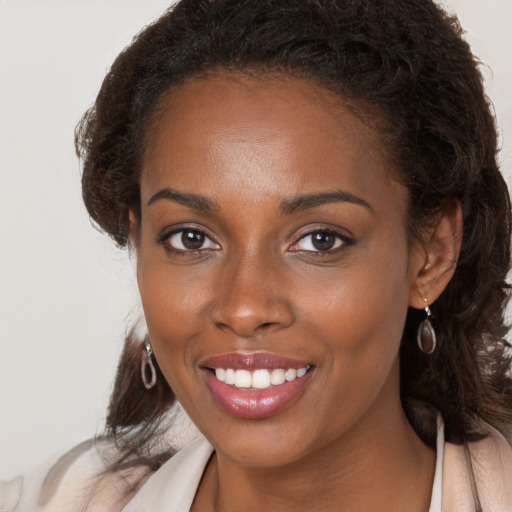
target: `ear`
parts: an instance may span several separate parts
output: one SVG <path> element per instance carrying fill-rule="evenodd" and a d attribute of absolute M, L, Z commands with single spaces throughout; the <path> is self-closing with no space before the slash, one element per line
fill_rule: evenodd
<path fill-rule="evenodd" d="M 422 242 L 418 242 L 413 252 L 413 256 L 411 261 L 412 283 L 409 299 L 409 305 L 414 308 L 419 309 L 425 308 L 425 300 L 429 306 L 439 297 L 451 279 L 455 271 L 461 247 L 463 227 L 462 212 L 460 202 L 454 199 L 446 201 L 433 226 L 425 230 Z"/>

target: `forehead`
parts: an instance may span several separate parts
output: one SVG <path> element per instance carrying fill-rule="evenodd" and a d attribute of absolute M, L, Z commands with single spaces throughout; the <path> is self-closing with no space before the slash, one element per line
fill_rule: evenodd
<path fill-rule="evenodd" d="M 189 191 L 207 187 L 210 195 L 219 196 L 225 191 L 232 192 L 234 187 L 241 192 L 275 195 L 277 190 L 293 194 L 344 187 L 359 193 L 378 193 L 379 188 L 390 185 L 393 173 L 377 132 L 348 110 L 339 96 L 318 86 L 299 79 L 281 76 L 277 77 L 257 78 L 219 74 L 185 83 L 168 93 L 161 102 L 149 130 L 141 184 L 142 196 L 146 195 L 160 187 L 170 186 Z"/>

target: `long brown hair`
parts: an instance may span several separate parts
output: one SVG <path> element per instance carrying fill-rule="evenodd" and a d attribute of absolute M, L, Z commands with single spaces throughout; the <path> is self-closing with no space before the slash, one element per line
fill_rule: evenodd
<path fill-rule="evenodd" d="M 458 21 L 429 0 L 183 0 L 140 33 L 118 57 L 106 77 L 93 107 L 85 114 L 76 132 L 76 149 L 83 162 L 83 198 L 93 221 L 123 247 L 129 243 L 129 211 L 140 212 L 139 178 L 149 123 L 163 93 L 185 81 L 217 71 L 263 75 L 276 72 L 296 76 L 332 90 L 362 113 L 374 113 L 382 121 L 379 131 L 400 178 L 409 191 L 409 233 L 412 238 L 431 222 L 447 199 L 456 199 L 462 204 L 464 228 L 462 248 L 454 277 L 432 308 L 439 348 L 429 357 L 416 347 L 415 335 L 421 312 L 409 310 L 400 353 L 402 402 L 413 426 L 426 443 L 433 444 L 435 437 L 435 410 L 445 417 L 447 440 L 460 443 L 478 434 L 478 418 L 482 418 L 511 439 L 512 411 L 512 387 L 504 311 L 509 288 L 505 280 L 510 262 L 510 203 L 508 191 L 497 164 L 497 135 L 489 101 L 484 92 L 478 63 L 464 39 Z M 147 392 L 140 381 L 141 341 L 129 335 L 121 358 L 107 420 L 107 432 L 119 442 L 123 464 L 138 460 L 155 469 L 172 454 L 170 448 L 155 454 L 151 447 L 165 429 L 174 394 L 159 371 L 157 386 Z"/>

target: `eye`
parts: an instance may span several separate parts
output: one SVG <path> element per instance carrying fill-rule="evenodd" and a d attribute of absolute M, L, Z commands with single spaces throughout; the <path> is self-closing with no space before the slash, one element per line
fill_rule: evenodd
<path fill-rule="evenodd" d="M 170 250 L 187 252 L 185 251 L 195 251 L 209 249 L 220 249 L 219 245 L 211 240 L 204 232 L 197 229 L 182 229 L 173 232 L 165 236 L 163 242 Z"/>
<path fill-rule="evenodd" d="M 349 241 L 343 236 L 331 230 L 322 230 L 318 230 L 309 233 L 301 237 L 289 250 L 296 251 L 323 252 L 331 251 L 339 248 Z"/>

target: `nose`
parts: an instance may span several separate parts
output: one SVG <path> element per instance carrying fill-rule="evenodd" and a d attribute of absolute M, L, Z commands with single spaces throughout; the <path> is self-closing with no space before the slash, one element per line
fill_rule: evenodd
<path fill-rule="evenodd" d="M 288 327 L 294 322 L 293 313 L 287 295 L 287 289 L 282 269 L 269 258 L 265 258 L 260 255 L 239 255 L 231 258 L 224 267 L 216 287 L 215 296 L 212 312 L 212 320 L 216 326 L 224 330 L 228 330 L 240 337 L 249 338 L 254 338 L 264 331 L 275 330 Z"/>

